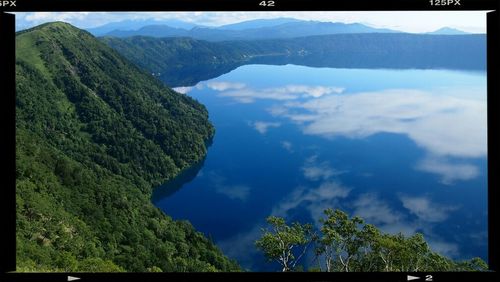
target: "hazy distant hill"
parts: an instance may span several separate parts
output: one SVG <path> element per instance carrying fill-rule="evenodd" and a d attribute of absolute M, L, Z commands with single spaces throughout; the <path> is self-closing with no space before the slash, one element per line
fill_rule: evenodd
<path fill-rule="evenodd" d="M 222 74 L 241 65 L 253 63 L 274 64 L 294 64 L 324 67 L 361 68 L 413 68 L 428 69 L 432 68 L 485 70 L 486 61 L 486 35 L 436 35 L 393 33 L 361 33 L 359 34 L 341 34 L 314 36 L 288 39 L 256 40 L 212 42 L 187 38 L 158 38 L 137 36 L 125 38 L 105 37 L 100 39 L 138 65 L 151 72 L 159 74 L 160 78 L 170 86 L 187 86 Z"/>
<path fill-rule="evenodd" d="M 297 19 L 291 18 L 278 18 L 274 19 L 260 19 L 245 21 L 237 23 L 225 25 L 218 27 L 218 29 L 227 30 L 241 30 L 259 28 L 274 26 L 292 22 L 298 22 L 302 21 Z"/>
<path fill-rule="evenodd" d="M 398 31 L 387 29 L 372 28 L 362 24 L 356 23 L 349 24 L 339 23 L 295 20 L 283 18 L 274 20 L 256 20 L 218 27 L 194 27 L 190 29 L 176 28 L 166 25 L 149 25 L 136 30 L 114 30 L 105 34 L 106 36 L 123 37 L 139 36 L 168 37 L 189 37 L 202 40 L 211 41 L 246 40 L 278 39 L 310 36 L 317 35 L 339 34 L 352 33 L 393 33 Z"/>
<path fill-rule="evenodd" d="M 112 36 L 119 37 L 142 36 L 165 37 L 189 37 L 197 39 L 210 41 L 243 40 L 272 39 L 302 37 L 306 36 L 319 35 L 351 33 L 387 33 L 402 32 L 396 30 L 370 27 L 359 23 L 351 23 L 351 24 L 328 22 L 299 20 L 292 18 L 278 18 L 274 19 L 262 19 L 250 20 L 232 24 L 212 27 L 202 26 L 176 19 L 162 20 L 127 20 L 116 22 L 106 24 L 102 26 L 86 29 L 96 36 Z M 469 33 L 454 28 L 444 27 L 439 29 L 425 34 L 448 35 L 461 35 Z"/>
<path fill-rule="evenodd" d="M 460 35 L 469 34 L 469 33 L 456 29 L 448 27 L 445 27 L 441 28 L 432 32 L 428 32 L 427 34 L 431 34 L 446 35 Z"/>
<path fill-rule="evenodd" d="M 142 28 L 146 26 L 155 25 L 161 25 L 168 26 L 172 28 L 178 28 L 187 30 L 197 26 L 197 25 L 179 20 L 172 19 L 170 20 L 127 20 L 116 22 L 109 23 L 104 25 L 93 28 L 85 29 L 95 36 L 101 36 L 113 31 L 118 30 L 126 31 L 137 30 Z"/>
<path fill-rule="evenodd" d="M 148 25 L 136 30 L 114 30 L 105 34 L 105 36 L 124 37 L 136 36 L 139 35 L 143 36 L 160 37 L 188 37 L 189 31 L 185 29 L 180 28 L 176 28 L 166 25 L 160 25 L 156 24 L 154 25 Z"/>

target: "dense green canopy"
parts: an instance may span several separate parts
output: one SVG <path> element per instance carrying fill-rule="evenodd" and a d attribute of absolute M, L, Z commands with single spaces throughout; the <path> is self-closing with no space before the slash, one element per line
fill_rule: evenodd
<path fill-rule="evenodd" d="M 326 217 L 318 220 L 322 224 L 317 235 L 310 224 L 301 224 L 296 222 L 289 226 L 282 217 L 270 216 L 267 220 L 270 228 L 263 229 L 261 238 L 255 242 L 257 247 L 262 250 L 269 261 L 275 261 L 280 265 L 283 271 L 296 271 L 303 268 L 303 262 L 298 263 L 309 247 L 314 246 L 315 259 L 313 264 L 308 266 L 309 271 L 344 272 L 420 272 L 453 271 L 487 271 L 489 266 L 481 259 L 476 257 L 469 260 L 458 262 L 432 251 L 422 234 L 418 233 L 411 236 L 406 236 L 402 234 L 388 234 L 382 232 L 372 225 L 366 224 L 362 218 L 356 216 L 351 218 L 344 212 L 340 210 L 325 209 L 324 213 Z"/>
<path fill-rule="evenodd" d="M 236 263 L 227 259 L 217 247 L 187 222 L 173 220 L 150 203 L 151 188 L 177 175 L 183 169 L 199 161 L 206 153 L 205 142 L 213 136 L 214 129 L 208 120 L 208 113 L 204 106 L 191 98 L 173 91 L 150 75 L 142 71 L 88 33 L 65 23 L 47 23 L 16 35 L 16 116 L 17 266 L 19 271 L 228 271 L 240 269 Z"/>

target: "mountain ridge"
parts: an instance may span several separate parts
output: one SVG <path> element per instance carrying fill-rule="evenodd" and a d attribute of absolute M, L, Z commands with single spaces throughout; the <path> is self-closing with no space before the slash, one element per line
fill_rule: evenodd
<path fill-rule="evenodd" d="M 114 30 L 103 35 L 103 36 L 126 37 L 137 36 L 170 37 L 190 37 L 195 39 L 211 41 L 248 40 L 281 39 L 319 35 L 352 33 L 395 33 L 400 31 L 388 29 L 374 28 L 358 23 L 348 23 L 311 21 L 280 19 L 274 20 L 259 20 L 247 21 L 231 25 L 219 27 L 210 27 L 196 26 L 188 30 L 184 29 L 173 28 L 167 25 L 148 25 L 136 30 Z"/>
<path fill-rule="evenodd" d="M 302 21 L 294 18 L 276 18 L 274 19 L 259 19 L 244 21 L 220 26 L 216 27 L 219 29 L 230 30 L 242 30 L 246 29 L 266 27 L 273 26 L 285 23 Z"/>
<path fill-rule="evenodd" d="M 443 27 L 431 32 L 427 32 L 426 34 L 431 34 L 448 35 L 458 35 L 471 34 L 469 33 L 458 29 L 447 27 Z"/>
<path fill-rule="evenodd" d="M 17 270 L 23 272 L 37 272 L 56 271 L 64 272 L 165 271 L 238 271 L 238 265 L 224 256 L 214 244 L 185 221 L 175 221 L 155 207 L 150 200 L 153 187 L 175 176 L 183 169 L 203 160 L 206 152 L 205 144 L 214 134 L 205 107 L 187 96 L 175 92 L 98 40 L 89 33 L 62 22 L 49 23 L 16 34 L 16 220 Z"/>
<path fill-rule="evenodd" d="M 271 64 L 294 64 L 317 67 L 370 68 L 418 68 L 422 69 L 433 68 L 484 70 L 486 65 L 486 35 L 435 35 L 400 33 L 367 34 L 344 34 L 320 35 L 287 39 L 249 40 L 213 42 L 184 37 L 180 38 L 158 38 L 141 36 L 124 38 L 101 37 L 100 40 L 116 50 L 139 66 L 153 73 L 161 73 L 160 80 L 173 87 L 194 85 L 199 81 L 218 76 L 239 66 L 252 63 Z"/>
<path fill-rule="evenodd" d="M 95 36 L 101 36 L 105 34 L 114 30 L 137 30 L 145 26 L 150 25 L 167 25 L 173 28 L 190 29 L 198 25 L 192 24 L 184 21 L 171 19 L 172 20 L 164 20 L 147 19 L 143 20 L 126 20 L 115 22 L 113 22 L 98 26 L 90 28 L 85 29 Z"/>

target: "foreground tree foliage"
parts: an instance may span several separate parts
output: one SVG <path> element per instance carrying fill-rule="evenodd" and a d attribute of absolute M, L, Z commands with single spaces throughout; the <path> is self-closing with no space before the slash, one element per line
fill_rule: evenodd
<path fill-rule="evenodd" d="M 98 272 L 129 271 L 231 271 L 239 269 L 238 265 L 224 256 L 216 246 L 187 222 L 174 221 L 151 204 L 150 199 L 153 187 L 175 176 L 178 172 L 202 159 L 206 153 L 205 142 L 213 136 L 214 130 L 208 120 L 208 113 L 204 107 L 191 98 L 173 91 L 139 69 L 88 33 L 65 23 L 49 23 L 18 33 L 16 37 L 16 207 L 17 264 L 18 271 L 79 271 Z"/>
<path fill-rule="evenodd" d="M 308 224 L 302 225 L 298 223 L 295 223 L 290 226 L 286 225 L 283 218 L 271 216 L 266 221 L 271 225 L 272 229 L 270 230 L 264 230 L 264 233 L 261 239 L 256 242 L 257 247 L 265 251 L 266 256 L 271 260 L 276 260 L 282 267 L 283 272 L 293 270 L 306 252 L 310 244 L 314 239 L 314 235 L 312 232 L 312 225 Z"/>
<path fill-rule="evenodd" d="M 271 229 L 264 229 L 262 237 L 256 241 L 256 246 L 261 249 L 269 260 L 279 262 L 282 267 L 282 271 L 295 271 L 299 269 L 299 261 L 304 255 L 309 246 L 315 245 L 315 260 L 317 264 L 308 269 L 331 272 L 413 272 L 424 271 L 428 272 L 443 271 L 485 271 L 489 268 L 486 263 L 478 257 L 465 261 L 454 261 L 435 252 L 430 249 L 422 234 L 418 233 L 408 237 L 401 234 L 385 234 L 372 225 L 364 223 L 364 220 L 359 217 L 350 218 L 344 211 L 328 209 L 324 211 L 326 218 L 320 220 L 321 225 L 319 237 L 315 235 L 310 224 L 302 225 L 296 222 L 291 225 L 287 225 L 284 218 L 271 216 L 266 221 L 271 225 Z"/>

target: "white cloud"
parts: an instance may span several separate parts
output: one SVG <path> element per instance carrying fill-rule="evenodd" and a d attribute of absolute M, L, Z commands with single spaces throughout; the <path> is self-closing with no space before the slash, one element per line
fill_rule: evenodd
<path fill-rule="evenodd" d="M 24 18 L 25 21 L 37 23 L 56 21 L 66 21 L 64 22 L 80 21 L 85 19 L 89 16 L 90 12 L 35 12 L 27 14 Z"/>
<path fill-rule="evenodd" d="M 479 175 L 479 170 L 476 166 L 469 164 L 452 162 L 443 158 L 429 157 L 422 160 L 417 164 L 416 168 L 419 170 L 432 173 L 437 174 L 441 176 L 441 183 L 448 185 L 450 185 L 459 180 L 467 180 L 475 178 Z"/>
<path fill-rule="evenodd" d="M 281 141 L 281 144 L 284 149 L 291 153 L 293 152 L 293 144 L 291 142 L 287 141 Z"/>
<path fill-rule="evenodd" d="M 267 88 L 261 89 L 254 89 L 247 87 L 242 87 L 235 91 L 231 91 L 223 92 L 218 95 L 221 97 L 229 97 L 241 103 L 251 103 L 258 99 L 276 100 L 280 101 L 291 100 L 302 98 L 318 98 L 328 94 L 338 94 L 343 92 L 344 88 L 339 87 L 325 86 L 291 85 L 293 84 L 280 87 Z"/>
<path fill-rule="evenodd" d="M 209 180 L 212 184 L 216 193 L 221 194 L 235 200 L 246 201 L 250 193 L 251 187 L 247 185 L 239 184 L 227 184 L 227 178 L 214 171 L 210 171 L 206 173 Z"/>
<path fill-rule="evenodd" d="M 306 114 L 294 114 L 290 115 L 283 115 L 288 118 L 292 121 L 298 124 L 302 124 L 306 122 L 311 122 L 315 121 L 320 117 L 316 115 Z"/>
<path fill-rule="evenodd" d="M 318 162 L 317 154 L 306 159 L 304 166 L 302 168 L 303 174 L 304 172 L 304 177 L 308 179 L 313 181 L 322 180 L 327 180 L 335 176 L 345 173 L 347 171 L 339 171 L 331 167 L 329 162 L 325 161 L 321 162 Z"/>
<path fill-rule="evenodd" d="M 459 256 L 459 249 L 457 245 L 452 243 L 442 241 L 442 240 L 430 238 L 425 238 L 428 243 L 431 250 L 436 252 L 447 257 L 453 258 Z"/>
<path fill-rule="evenodd" d="M 441 204 L 437 203 L 433 203 L 429 198 L 423 196 L 417 197 L 401 196 L 400 199 L 402 202 L 404 207 L 421 220 L 427 222 L 432 223 L 445 221 L 449 217 L 450 212 L 454 211 L 458 209 L 458 207 L 450 206 L 445 206 Z"/>
<path fill-rule="evenodd" d="M 222 194 L 230 198 L 231 199 L 239 199 L 237 200 L 245 201 L 248 197 L 251 189 L 249 186 L 243 185 L 224 185 L 218 184 L 220 185 L 216 185 L 215 190 L 217 193 Z"/>
<path fill-rule="evenodd" d="M 343 92 L 344 88 L 339 87 L 319 86 L 295 85 L 287 85 L 281 88 L 272 88 L 268 90 L 269 92 L 286 93 L 290 93 L 299 94 L 304 97 L 309 97 L 318 98 L 325 95 L 334 93 L 338 94 Z"/>
<path fill-rule="evenodd" d="M 214 90 L 219 91 L 223 91 L 237 89 L 242 89 L 246 87 L 247 86 L 243 83 L 236 82 L 216 81 L 213 81 L 206 83 L 206 86 L 211 89 Z"/>
<path fill-rule="evenodd" d="M 182 94 L 186 94 L 190 92 L 193 88 L 194 87 L 174 87 L 176 88 L 171 88 L 175 91 Z"/>
<path fill-rule="evenodd" d="M 315 188 L 303 187 L 298 187 L 274 207 L 272 211 L 272 215 L 286 217 L 289 212 L 303 205 L 310 214 L 312 219 L 318 224 L 318 220 L 323 217 L 323 211 L 328 208 L 334 208 L 340 206 L 338 199 L 346 198 L 349 194 L 352 188 L 345 187 L 334 181 L 325 181 Z"/>
<path fill-rule="evenodd" d="M 267 110 L 271 115 L 276 116 L 286 115 L 288 112 L 288 108 L 282 105 L 273 105 L 273 106 L 267 109 Z"/>
<path fill-rule="evenodd" d="M 261 134 L 266 134 L 269 128 L 276 128 L 281 126 L 281 123 L 277 122 L 268 122 L 260 121 L 256 121 L 254 122 L 250 122 L 249 125 L 251 126 Z"/>
<path fill-rule="evenodd" d="M 353 138 L 363 138 L 381 132 L 405 134 L 418 144 L 434 154 L 464 157 L 480 157 L 486 155 L 486 101 L 445 96 L 436 93 L 406 89 L 392 89 L 376 92 L 369 92 L 338 96 L 330 96 L 299 103 L 288 104 L 289 111 L 281 115 L 292 120 L 310 121 L 303 127 L 304 133 L 329 137 L 342 136 Z M 477 95 L 485 96 L 486 89 L 482 89 Z M 293 109 L 300 109 L 300 113 L 295 114 Z M 303 110 L 307 110 L 310 114 L 303 114 Z"/>
<path fill-rule="evenodd" d="M 376 195 L 371 193 L 362 194 L 355 200 L 353 202 L 354 211 L 353 214 L 359 216 L 369 222 L 376 225 L 384 225 L 398 223 L 403 218 L 400 214 L 394 211 L 390 208 L 388 204 L 379 199 Z"/>
<path fill-rule="evenodd" d="M 256 101 L 254 100 L 261 99 L 284 100 L 294 99 L 297 97 L 294 95 L 284 93 L 268 92 L 259 90 L 247 89 L 240 89 L 242 90 L 234 91 L 222 92 L 217 96 L 224 97 L 228 97 L 232 98 L 238 102 L 243 103 L 252 103 Z"/>
<path fill-rule="evenodd" d="M 479 175 L 478 168 L 463 161 L 459 164 L 450 162 L 451 158 L 478 158 L 485 157 L 487 153 L 486 92 L 485 87 L 475 88 L 460 87 L 459 89 L 437 89 L 426 91 L 407 89 L 392 89 L 374 92 L 353 93 L 348 95 L 327 96 L 302 102 L 297 101 L 287 102 L 269 109 L 274 116 L 286 118 L 299 125 L 305 134 L 316 135 L 331 138 L 341 136 L 351 138 L 365 138 L 378 133 L 393 133 L 406 135 L 418 145 L 426 150 L 428 156 L 416 165 L 416 169 L 440 175 L 442 184 L 451 184 L 455 181 L 472 179 Z"/>
<path fill-rule="evenodd" d="M 359 216 L 364 219 L 368 223 L 377 226 L 381 231 L 392 234 L 395 234 L 400 232 L 406 235 L 412 235 L 417 231 L 418 225 L 414 222 L 408 221 L 406 216 L 401 212 L 390 207 L 390 206 L 387 202 L 382 200 L 374 193 L 365 193 L 360 195 L 349 204 L 353 207 L 353 216 Z"/>

